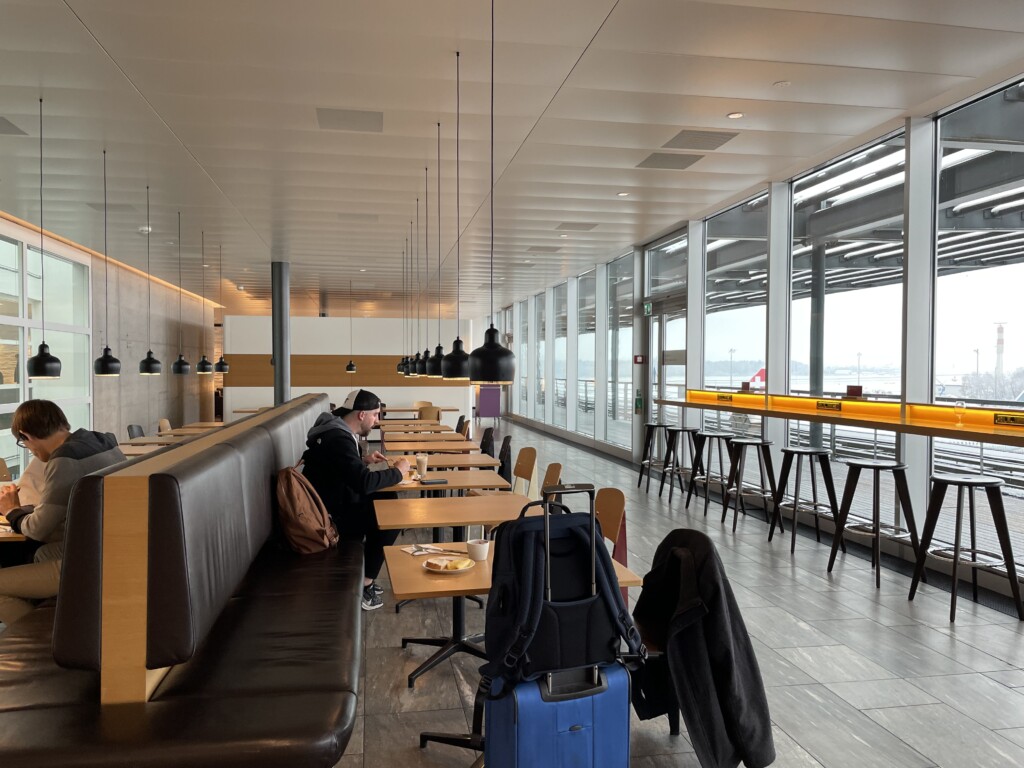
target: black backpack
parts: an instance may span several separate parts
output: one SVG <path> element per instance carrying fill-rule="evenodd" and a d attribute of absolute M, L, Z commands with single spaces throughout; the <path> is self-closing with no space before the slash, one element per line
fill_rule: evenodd
<path fill-rule="evenodd" d="M 496 530 L 491 589 L 488 598 L 485 631 L 485 646 L 488 662 L 481 670 L 485 678 L 503 679 L 501 694 L 507 693 L 518 683 L 547 673 L 597 666 L 621 659 L 620 638 L 625 640 L 630 653 L 642 660 L 647 654 L 620 592 L 614 570 L 594 515 L 594 486 L 576 484 L 543 488 L 545 500 L 526 504 L 517 519 L 501 524 Z M 584 491 L 590 495 L 590 513 L 571 513 L 565 505 L 552 501 L 552 497 Z M 525 516 L 530 509 L 541 506 L 545 513 L 541 516 Z"/>

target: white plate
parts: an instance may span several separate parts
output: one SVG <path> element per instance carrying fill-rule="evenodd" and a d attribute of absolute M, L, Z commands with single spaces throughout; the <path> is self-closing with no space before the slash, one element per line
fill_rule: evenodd
<path fill-rule="evenodd" d="M 466 572 L 471 569 L 476 565 L 475 561 L 470 561 L 470 566 L 456 570 L 451 570 L 447 569 L 441 570 L 436 570 L 429 568 L 427 564 L 431 562 L 450 562 L 454 560 L 463 559 L 455 556 L 441 556 L 428 558 L 422 563 L 422 567 L 430 573 L 445 575 L 452 575 Z"/>

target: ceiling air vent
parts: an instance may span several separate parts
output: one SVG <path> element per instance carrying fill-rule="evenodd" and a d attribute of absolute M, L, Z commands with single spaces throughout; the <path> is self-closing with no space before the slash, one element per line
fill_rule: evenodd
<path fill-rule="evenodd" d="M 565 222 L 560 224 L 556 228 L 556 230 L 571 231 L 590 231 L 596 228 L 597 224 L 596 223 L 576 222 Z"/>
<path fill-rule="evenodd" d="M 16 135 L 20 136 L 27 135 L 26 132 L 22 130 L 5 118 L 0 117 L 0 135 Z"/>
<path fill-rule="evenodd" d="M 556 246 L 532 246 L 527 249 L 527 253 L 544 254 L 551 254 L 556 253 L 562 249 Z"/>
<path fill-rule="evenodd" d="M 678 149 L 701 150 L 707 151 L 716 150 L 740 134 L 736 132 L 708 131 L 683 129 L 662 147 L 668 149 Z"/>
<path fill-rule="evenodd" d="M 326 108 L 316 108 L 318 127 L 323 130 L 362 132 L 370 132 L 379 133 L 383 131 L 383 112 Z"/>
<path fill-rule="evenodd" d="M 679 154 L 655 152 L 649 155 L 646 159 L 636 166 L 638 168 L 679 170 L 686 169 L 704 157 L 704 155 L 694 154 Z"/>

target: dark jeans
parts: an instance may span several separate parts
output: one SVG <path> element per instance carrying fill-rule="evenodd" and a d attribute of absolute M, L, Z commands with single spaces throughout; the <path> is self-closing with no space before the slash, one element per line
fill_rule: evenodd
<path fill-rule="evenodd" d="M 335 518 L 335 524 L 341 537 L 345 539 L 364 541 L 364 577 L 370 579 L 376 579 L 384 562 L 383 548 L 394 544 L 400 534 L 400 530 L 381 530 L 378 525 L 372 500 L 357 508 L 346 511 L 344 519 L 340 520 Z M 397 498 L 395 493 L 376 494 L 376 498 Z"/>

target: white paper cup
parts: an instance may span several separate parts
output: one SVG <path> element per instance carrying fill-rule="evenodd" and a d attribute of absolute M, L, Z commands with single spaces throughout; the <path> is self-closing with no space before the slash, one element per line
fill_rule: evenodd
<path fill-rule="evenodd" d="M 427 470 L 428 458 L 427 454 L 416 454 L 415 458 L 416 462 L 417 471 L 420 476 L 425 476 Z"/>
<path fill-rule="evenodd" d="M 490 541 L 486 539 L 475 539 L 467 541 L 467 553 L 470 558 L 475 561 L 486 561 L 488 556 L 490 545 Z"/>

